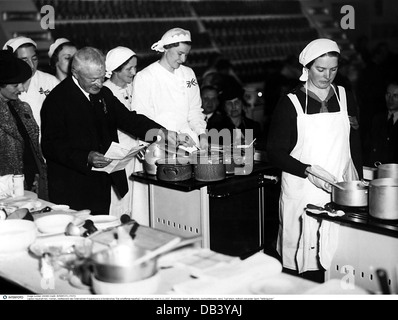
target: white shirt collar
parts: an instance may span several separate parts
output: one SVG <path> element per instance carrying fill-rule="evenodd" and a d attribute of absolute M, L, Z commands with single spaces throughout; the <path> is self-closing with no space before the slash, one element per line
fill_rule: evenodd
<path fill-rule="evenodd" d="M 74 82 L 83 93 L 87 98 L 90 102 L 89 93 L 86 92 L 79 84 L 77 79 L 73 76 L 72 77 L 72 78 Z"/>
<path fill-rule="evenodd" d="M 394 116 L 393 121 L 394 119 L 394 125 L 398 119 L 398 111 L 392 112 L 389 111 L 388 114 L 388 120 L 392 114 Z"/>

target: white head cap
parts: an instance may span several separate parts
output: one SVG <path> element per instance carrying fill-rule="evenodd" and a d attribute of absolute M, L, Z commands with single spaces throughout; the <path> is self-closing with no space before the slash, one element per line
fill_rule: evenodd
<path fill-rule="evenodd" d="M 167 31 L 158 42 L 154 43 L 151 47 L 151 49 L 159 52 L 163 52 L 165 51 L 164 46 L 167 45 L 175 43 L 188 41 L 191 42 L 191 35 L 190 31 L 182 29 L 183 28 L 174 28 Z"/>
<path fill-rule="evenodd" d="M 322 38 L 314 40 L 307 45 L 299 55 L 299 62 L 303 67 L 302 74 L 299 80 L 306 82 L 308 79 L 308 69 L 304 67 L 312 61 L 324 54 L 332 51 L 340 53 L 340 50 L 336 42 L 329 39 Z"/>
<path fill-rule="evenodd" d="M 127 47 L 119 46 L 113 49 L 112 49 L 107 53 L 106 58 L 105 64 L 106 70 L 106 77 L 108 77 L 109 78 L 112 74 L 112 72 L 132 57 L 136 55 L 136 53 Z"/>
<path fill-rule="evenodd" d="M 11 47 L 14 53 L 21 45 L 22 45 L 30 43 L 31 44 L 35 46 L 35 48 L 37 48 L 37 44 L 32 39 L 22 36 L 18 36 L 20 37 L 13 38 L 7 41 L 3 47 L 3 50 L 8 50 L 8 47 Z"/>
<path fill-rule="evenodd" d="M 71 41 L 65 38 L 59 38 L 49 47 L 48 56 L 51 58 L 54 53 L 55 50 L 61 45 L 68 42 L 72 42 Z"/>

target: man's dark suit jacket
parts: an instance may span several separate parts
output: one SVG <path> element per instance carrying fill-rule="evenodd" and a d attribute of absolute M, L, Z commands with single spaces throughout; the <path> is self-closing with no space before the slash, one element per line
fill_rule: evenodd
<path fill-rule="evenodd" d="M 109 214 L 111 184 L 115 185 L 120 195 L 124 195 L 127 187 L 126 175 L 124 170 L 109 174 L 102 172 L 91 171 L 92 167 L 87 163 L 90 150 L 105 153 L 113 141 L 118 142 L 117 128 L 119 128 L 143 140 L 148 130 L 153 129 L 161 129 L 160 125 L 144 116 L 127 110 L 123 104 L 116 98 L 108 88 L 104 86 L 96 96 L 100 99 L 100 104 L 94 107 L 73 80 L 70 76 L 54 88 L 44 101 L 41 112 L 42 128 L 42 147 L 44 155 L 47 161 L 48 173 L 49 200 L 57 204 L 66 204 L 76 210 L 90 209 L 93 214 Z"/>
<path fill-rule="evenodd" d="M 364 149 L 368 149 L 364 156 L 365 164 L 369 166 L 373 167 L 376 161 L 383 163 L 398 163 L 398 121 L 392 126 L 390 133 L 388 127 L 388 118 L 387 112 L 379 113 L 375 115 L 372 121 L 372 126 L 368 136 L 367 142 L 369 146 Z"/>
<path fill-rule="evenodd" d="M 215 129 L 219 131 L 225 128 L 227 128 L 228 124 L 228 119 L 222 114 L 218 112 L 214 112 L 212 116 L 207 120 L 207 124 L 206 129 L 210 130 L 211 129 Z"/>

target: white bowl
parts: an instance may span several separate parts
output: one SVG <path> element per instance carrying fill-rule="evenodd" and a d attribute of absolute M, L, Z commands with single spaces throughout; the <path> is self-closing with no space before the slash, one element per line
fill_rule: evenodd
<path fill-rule="evenodd" d="M 144 280 L 126 283 L 111 283 L 98 280 L 93 273 L 91 277 L 92 281 L 92 287 L 93 291 L 97 294 L 104 294 L 115 295 L 119 294 L 124 295 L 141 295 L 154 294 L 158 291 L 160 281 L 160 277 L 157 272 L 155 275 Z"/>
<path fill-rule="evenodd" d="M 87 247 L 90 251 L 93 244 L 90 239 L 76 236 L 57 235 L 59 236 L 46 237 L 42 237 L 37 239 L 29 246 L 29 250 L 38 257 L 40 257 L 46 252 L 50 253 L 54 256 L 56 256 L 63 253 L 74 252 L 73 248 L 81 250 L 80 248 Z"/>
<path fill-rule="evenodd" d="M 30 245 L 36 240 L 37 236 L 37 229 L 35 223 L 28 220 L 16 219 L 14 220 L 8 220 L 0 221 L 0 254 L 8 254 L 21 252 L 27 250 Z"/>
<path fill-rule="evenodd" d="M 76 217 L 71 214 L 50 214 L 49 215 L 36 219 L 35 222 L 38 229 L 42 233 L 51 234 L 64 233 L 68 224 L 72 222 L 78 226 L 82 225 L 84 222 L 80 219 Z"/>

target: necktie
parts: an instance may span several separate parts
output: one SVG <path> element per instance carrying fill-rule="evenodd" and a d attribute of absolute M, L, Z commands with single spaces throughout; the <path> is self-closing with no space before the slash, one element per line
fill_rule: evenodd
<path fill-rule="evenodd" d="M 393 130 L 394 122 L 394 116 L 395 115 L 391 114 L 388 120 L 387 125 L 387 131 L 389 136 L 390 136 Z"/>

